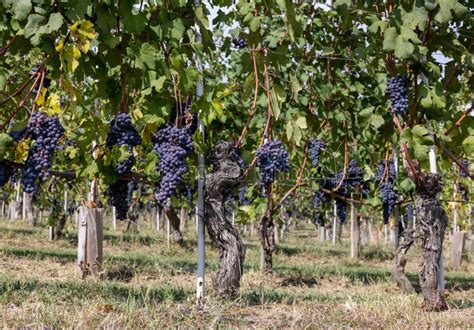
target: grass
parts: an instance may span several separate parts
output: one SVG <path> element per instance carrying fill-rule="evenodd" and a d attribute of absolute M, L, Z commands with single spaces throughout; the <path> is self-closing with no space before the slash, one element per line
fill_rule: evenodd
<path fill-rule="evenodd" d="M 127 234 L 106 230 L 104 237 L 105 261 L 102 279 L 77 279 L 75 273 L 76 251 L 76 238 L 73 227 L 69 227 L 67 239 L 56 242 L 47 242 L 47 228 L 30 228 L 21 222 L 11 223 L 0 221 L 0 322 L 3 327 L 82 327 L 86 328 L 109 327 L 248 327 L 255 328 L 280 327 L 474 327 L 474 264 L 466 261 L 460 271 L 446 271 L 447 300 L 451 310 L 441 313 L 426 313 L 419 309 L 423 298 L 418 294 L 407 295 L 400 292 L 394 283 L 390 270 L 393 250 L 385 245 L 364 247 L 361 260 L 354 261 L 348 257 L 349 245 L 346 237 L 339 246 L 317 241 L 313 229 L 304 225 L 286 236 L 274 257 L 274 277 L 265 277 L 258 271 L 259 247 L 256 237 L 244 237 L 247 250 L 241 289 L 237 299 L 232 302 L 221 300 L 211 287 L 211 274 L 217 267 L 218 251 L 208 242 L 206 248 L 207 263 L 206 297 L 198 310 L 194 296 L 196 260 L 194 229 L 189 227 L 185 232 L 186 244 L 184 248 L 172 245 L 168 247 L 164 235 L 143 226 L 138 234 Z M 420 250 L 414 249 L 410 254 L 407 270 L 409 279 L 416 285 Z M 122 271 L 127 274 L 122 278 Z"/>

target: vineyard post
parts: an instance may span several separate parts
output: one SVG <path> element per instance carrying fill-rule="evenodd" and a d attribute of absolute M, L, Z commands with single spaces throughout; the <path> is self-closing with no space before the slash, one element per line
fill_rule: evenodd
<path fill-rule="evenodd" d="M 452 204 L 453 212 L 453 234 L 459 230 L 458 225 L 457 202 L 456 204 L 457 192 L 457 180 L 455 177 L 453 185 L 453 200 L 451 206 Z M 453 172 L 456 173 L 456 165 L 453 161 Z"/>
<path fill-rule="evenodd" d="M 395 204 L 394 215 L 394 224 L 392 228 L 391 229 L 391 236 L 393 237 L 393 241 L 395 250 L 397 249 L 399 245 L 400 225 L 400 207 L 397 199 L 397 203 Z M 399 163 L 398 150 L 395 152 L 394 159 L 395 174 L 397 178 L 399 175 Z"/>
<path fill-rule="evenodd" d="M 205 162 L 204 155 L 201 151 L 198 156 L 198 187 L 197 220 L 197 237 L 198 249 L 196 295 L 200 303 L 204 295 L 204 283 L 205 261 L 205 241 L 204 218 L 204 199 L 205 177 Z M 203 94 L 203 86 L 202 69 L 199 65 L 198 68 L 201 74 L 196 84 L 196 95 L 198 100 Z M 202 142 L 205 143 L 205 130 L 204 125 L 200 117 L 200 110 L 198 116 L 198 127 L 202 137 Z M 196 44 L 202 44 L 202 36 L 199 30 L 199 26 L 196 21 L 195 28 L 196 26 Z M 202 6 L 200 0 L 193 0 L 196 7 Z M 196 52 L 196 60 L 198 61 L 199 56 Z"/>
<path fill-rule="evenodd" d="M 112 206 L 112 223 L 113 229 L 115 232 L 116 228 L 116 210 L 115 206 Z"/>
<path fill-rule="evenodd" d="M 336 202 L 334 199 L 333 204 L 333 216 L 332 241 L 332 245 L 336 245 L 336 236 L 337 218 L 337 213 Z"/>

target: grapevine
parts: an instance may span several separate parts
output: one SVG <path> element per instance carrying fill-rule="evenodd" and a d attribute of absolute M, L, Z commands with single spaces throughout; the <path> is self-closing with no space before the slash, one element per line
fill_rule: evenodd
<path fill-rule="evenodd" d="M 257 151 L 256 155 L 257 159 L 257 165 L 259 169 L 260 173 L 260 182 L 262 187 L 266 188 L 275 181 L 277 174 L 281 171 L 289 171 L 289 157 L 287 152 L 284 148 L 282 142 L 278 140 L 273 141 L 269 141 L 261 146 Z"/>

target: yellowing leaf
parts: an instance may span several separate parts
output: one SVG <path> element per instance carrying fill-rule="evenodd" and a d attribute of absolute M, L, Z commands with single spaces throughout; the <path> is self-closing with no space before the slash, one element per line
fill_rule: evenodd
<path fill-rule="evenodd" d="M 20 141 L 16 146 L 15 153 L 15 161 L 18 162 L 23 163 L 27 158 L 29 147 L 29 143 L 28 145 L 29 140 L 22 140 L 24 141 Z"/>
<path fill-rule="evenodd" d="M 57 46 L 56 45 L 55 49 L 57 52 L 61 52 L 63 50 L 64 46 L 64 40 L 62 39 L 60 39 Z"/>
<path fill-rule="evenodd" d="M 47 90 L 46 88 L 42 88 L 42 89 L 38 98 L 35 103 L 39 106 L 42 106 L 45 102 L 45 97 Z"/>
<path fill-rule="evenodd" d="M 83 20 L 80 25 L 80 26 L 78 30 L 79 34 L 80 34 L 90 39 L 94 39 L 96 35 L 96 32 L 95 32 L 93 23 L 87 20 Z"/>

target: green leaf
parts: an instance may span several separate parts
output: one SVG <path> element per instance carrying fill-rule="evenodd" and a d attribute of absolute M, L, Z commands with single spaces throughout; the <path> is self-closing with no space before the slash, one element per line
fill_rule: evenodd
<path fill-rule="evenodd" d="M 207 29 L 209 28 L 209 23 L 207 17 L 208 16 L 204 14 L 203 8 L 202 6 L 198 6 L 195 11 L 195 13 L 196 17 L 201 24 Z"/>
<path fill-rule="evenodd" d="M 462 146 L 464 151 L 468 157 L 473 157 L 474 155 L 474 136 L 469 136 L 462 142 Z"/>
<path fill-rule="evenodd" d="M 383 48 L 383 50 L 388 51 L 394 51 L 395 49 L 395 39 L 397 36 L 397 32 L 395 28 L 393 27 L 386 29 L 384 33 Z"/>
<path fill-rule="evenodd" d="M 407 177 L 400 183 L 400 187 L 403 193 L 407 193 L 414 190 L 415 189 L 415 185 L 413 181 L 409 178 Z"/>
<path fill-rule="evenodd" d="M 32 5 L 30 0 L 15 0 L 13 3 L 12 9 L 14 13 L 17 20 L 21 21 L 28 17 L 28 15 L 32 9 Z"/>
<path fill-rule="evenodd" d="M 30 39 L 31 43 L 35 46 L 39 44 L 40 36 L 42 25 L 45 19 L 45 17 L 41 15 L 37 14 L 32 14 L 28 16 L 28 20 L 26 25 L 24 29 L 25 31 L 25 37 Z"/>
<path fill-rule="evenodd" d="M 403 24 L 404 26 L 413 30 L 418 27 L 422 32 L 423 30 L 424 32 L 428 15 L 428 14 L 425 8 L 421 7 L 418 7 L 414 6 L 411 12 L 407 13 L 406 14 L 402 16 Z"/>
<path fill-rule="evenodd" d="M 8 149 L 12 148 L 14 140 L 6 133 L 1 133 L 0 136 L 0 160 L 3 160 L 6 153 Z"/>
<path fill-rule="evenodd" d="M 415 158 L 421 162 L 428 160 L 429 147 L 425 145 L 416 144 L 414 147 L 414 152 Z"/>
<path fill-rule="evenodd" d="M 144 63 L 149 69 L 154 69 L 155 67 L 155 56 L 157 52 L 156 50 L 151 44 L 147 43 L 143 43 L 141 46 L 140 51 L 140 63 Z M 146 69 L 143 66 L 142 69 Z"/>
<path fill-rule="evenodd" d="M 291 87 L 293 95 L 293 99 L 296 101 L 298 101 L 298 95 L 302 88 L 296 74 L 292 73 L 290 75 L 290 79 Z"/>
<path fill-rule="evenodd" d="M 301 116 L 302 117 L 298 117 L 298 118 L 295 122 L 296 126 L 297 126 L 302 129 L 306 129 L 308 126 L 307 127 L 307 122 L 305 117 Z"/>
<path fill-rule="evenodd" d="M 454 12 L 454 16 L 460 16 L 465 13 L 467 12 L 467 7 L 464 6 L 459 3 L 458 0 L 438 0 L 440 8 L 439 11 L 435 17 L 435 20 L 441 23 L 446 23 L 453 18 L 453 14 Z"/>
<path fill-rule="evenodd" d="M 261 19 L 260 17 L 253 17 L 250 22 L 249 26 L 251 31 L 254 32 L 256 32 L 258 29 L 260 25 Z"/>
<path fill-rule="evenodd" d="M 384 121 L 383 117 L 377 114 L 373 114 L 371 117 L 371 125 L 376 129 L 380 128 L 384 123 Z"/>

